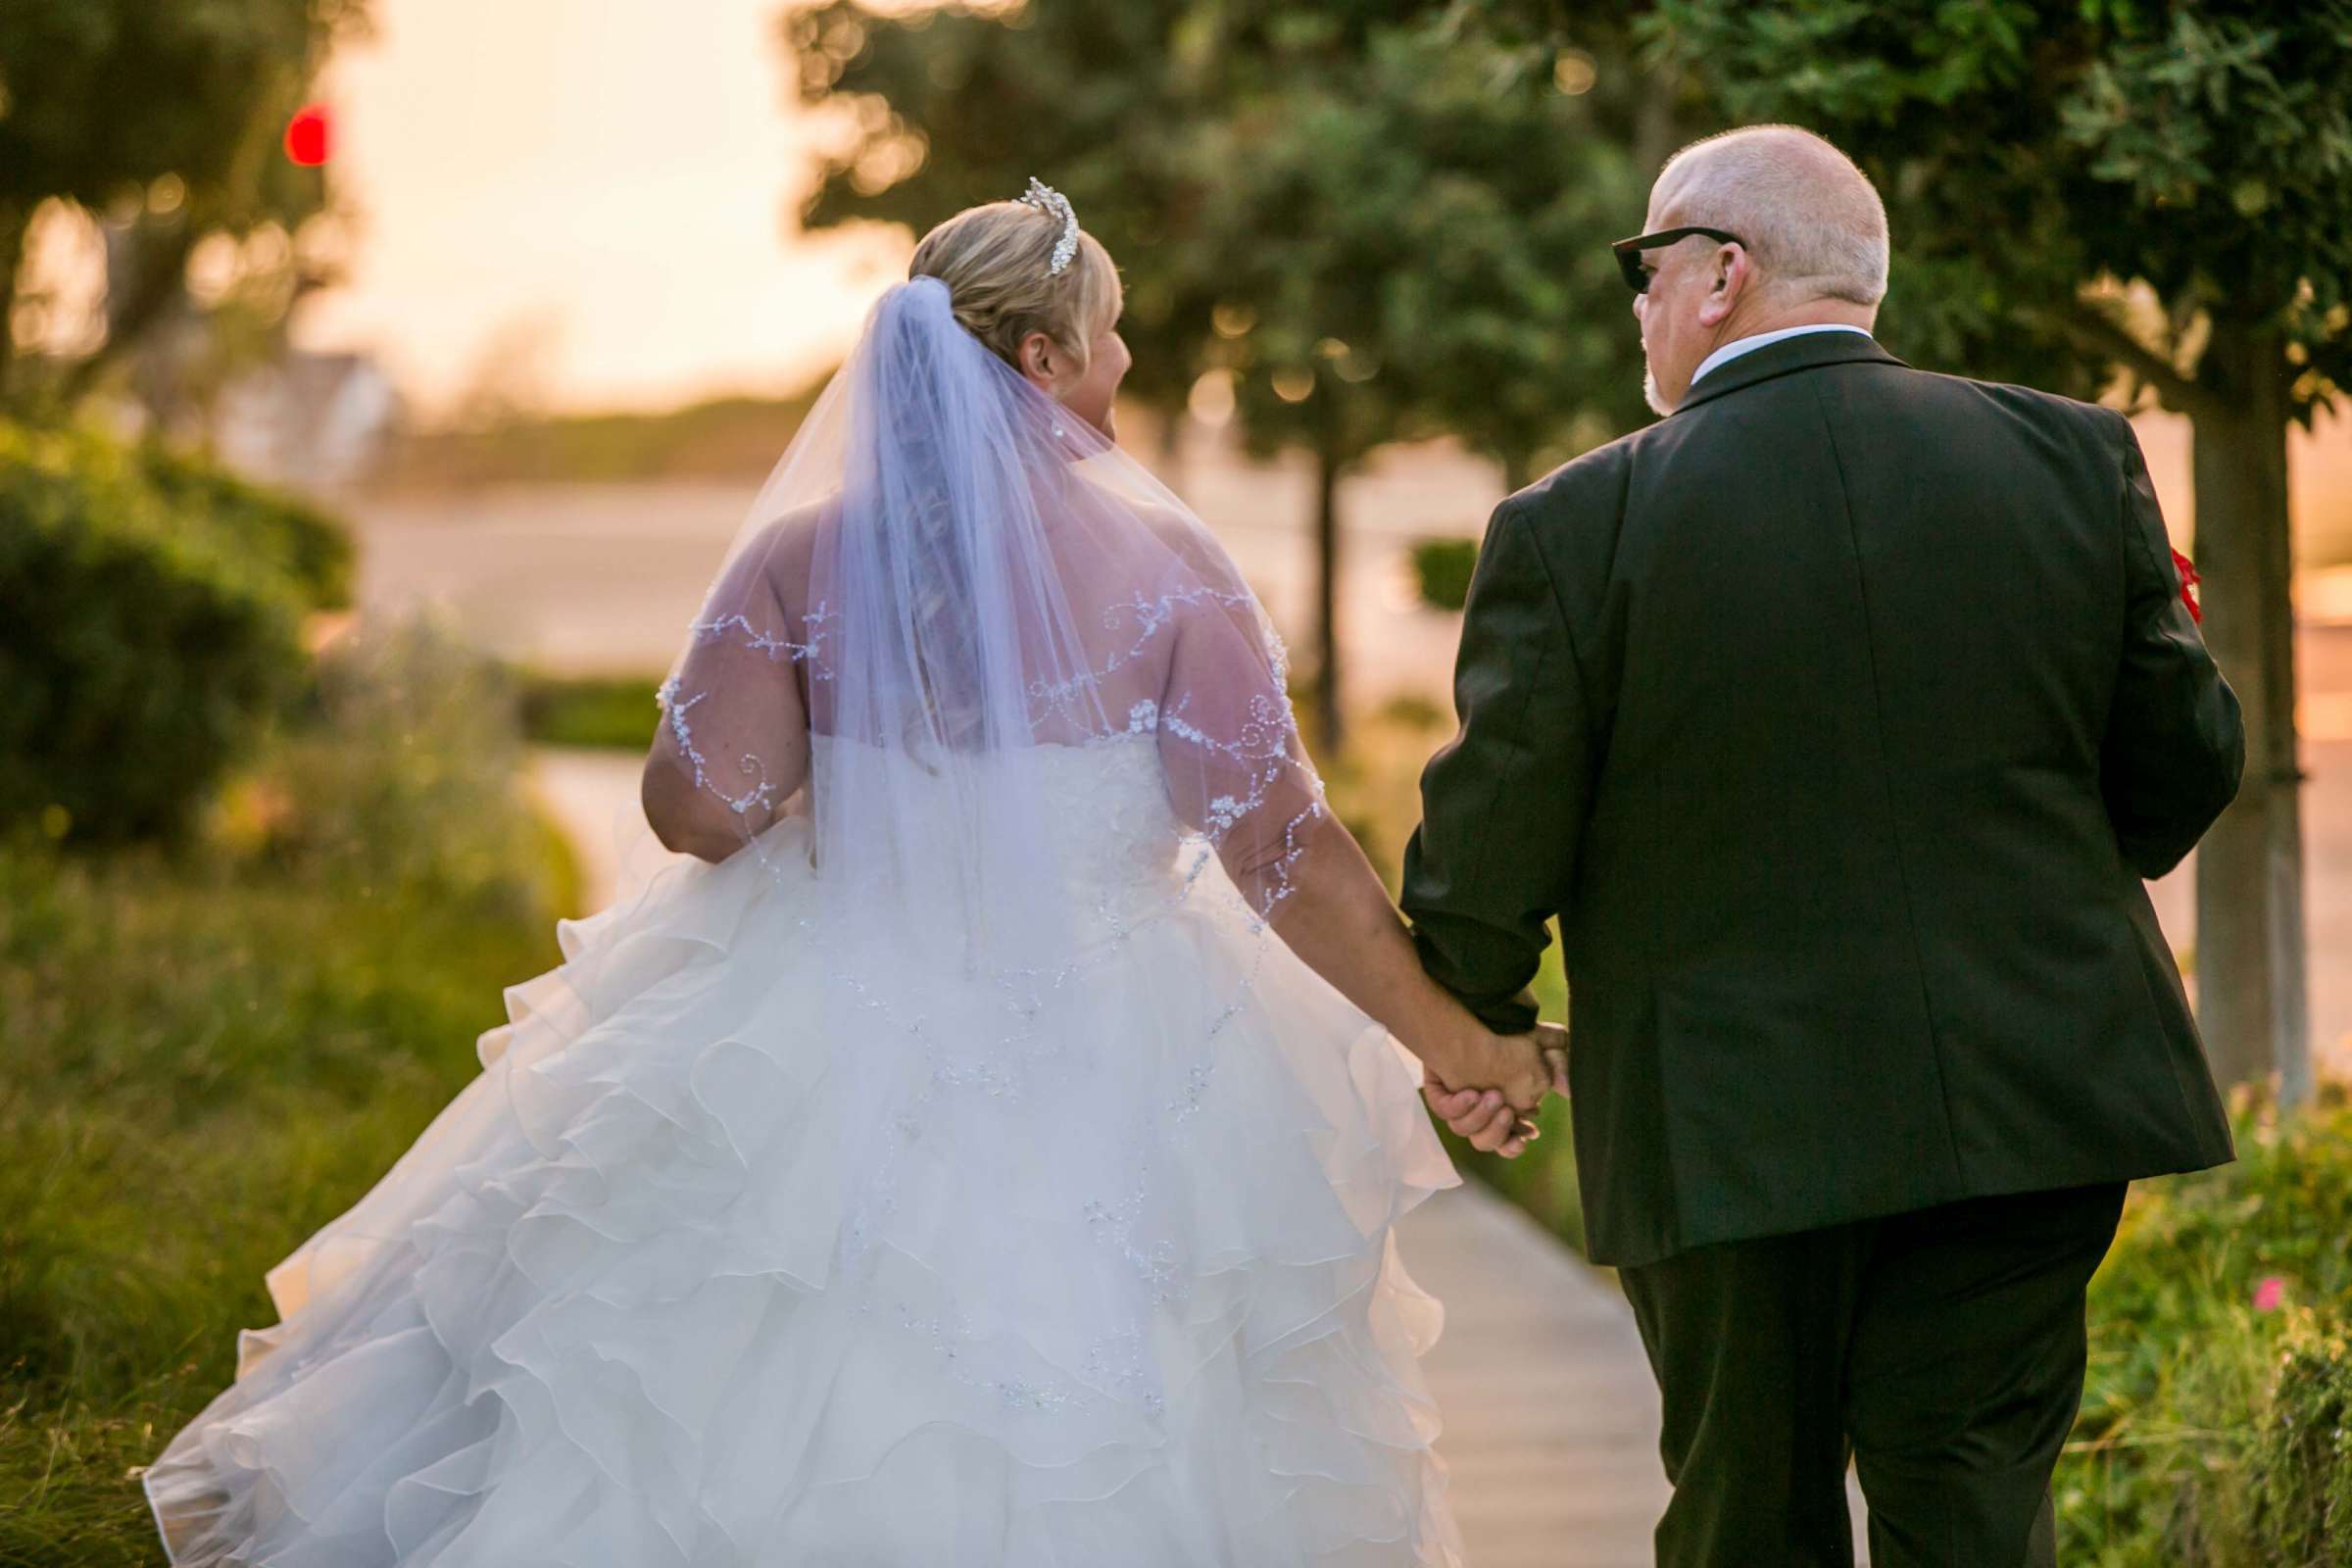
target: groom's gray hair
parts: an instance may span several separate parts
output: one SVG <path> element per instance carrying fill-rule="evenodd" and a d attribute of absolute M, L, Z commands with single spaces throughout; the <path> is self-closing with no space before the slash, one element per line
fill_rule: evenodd
<path fill-rule="evenodd" d="M 1737 128 L 1689 144 L 1669 160 L 1654 188 L 1661 205 L 1653 226 L 1661 228 L 1694 222 L 1741 235 L 1766 292 L 1793 301 L 1829 298 L 1876 307 L 1886 291 L 1889 252 L 1887 220 L 1879 193 L 1866 174 L 1841 150 L 1812 131 L 1784 123 Z"/>

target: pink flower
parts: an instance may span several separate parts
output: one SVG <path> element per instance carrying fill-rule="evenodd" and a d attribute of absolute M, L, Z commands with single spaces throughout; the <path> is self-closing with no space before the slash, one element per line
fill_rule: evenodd
<path fill-rule="evenodd" d="M 2253 1295 L 2252 1305 L 2256 1311 L 2265 1313 L 2278 1310 L 2282 1305 L 2286 1283 L 2282 1276 L 2269 1275 L 2258 1282 Z"/>

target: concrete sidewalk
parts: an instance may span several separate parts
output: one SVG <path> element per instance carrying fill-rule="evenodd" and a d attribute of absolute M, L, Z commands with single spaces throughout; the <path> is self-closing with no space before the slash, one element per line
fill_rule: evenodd
<path fill-rule="evenodd" d="M 1631 1313 L 1613 1287 L 1514 1206 L 1474 1180 L 1432 1196 L 1399 1225 L 1398 1247 L 1409 1273 L 1446 1305 L 1445 1331 L 1424 1364 L 1445 1423 L 1438 1447 L 1449 1466 L 1470 1568 L 1644 1568 L 1651 1563 L 1651 1533 L 1669 1494 L 1658 1456 L 1659 1400 Z"/>
<path fill-rule="evenodd" d="M 1446 1306 L 1444 1333 L 1424 1364 L 1445 1424 L 1438 1447 L 1450 1466 L 1470 1568 L 1649 1568 L 1653 1529 L 1670 1496 L 1658 1454 L 1660 1402 L 1631 1312 L 1617 1288 L 1508 1201 L 1473 1180 L 1431 1197 L 1398 1226 L 1398 1245 L 1409 1273 Z M 1862 1498 L 1849 1474 L 1847 1491 L 1858 1568 L 1867 1568 Z"/>

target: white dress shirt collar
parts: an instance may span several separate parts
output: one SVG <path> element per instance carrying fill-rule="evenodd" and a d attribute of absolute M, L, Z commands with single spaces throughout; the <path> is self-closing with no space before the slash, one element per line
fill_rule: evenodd
<path fill-rule="evenodd" d="M 1755 334 L 1721 345 L 1703 359 L 1690 379 L 1693 386 L 1710 370 L 1741 355 L 1775 342 L 1800 335 L 1831 331 L 1848 331 L 1870 336 L 1868 329 L 1853 324 L 1821 322 L 1801 324 Z"/>

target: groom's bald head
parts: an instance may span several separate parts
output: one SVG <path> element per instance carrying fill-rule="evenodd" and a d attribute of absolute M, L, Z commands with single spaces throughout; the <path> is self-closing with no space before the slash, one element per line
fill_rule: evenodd
<path fill-rule="evenodd" d="M 1884 206 L 1869 178 L 1831 142 L 1798 126 L 1768 124 L 1732 130 L 1690 144 L 1671 159 L 1653 186 L 1646 228 L 1652 231 L 1690 223 L 1720 228 L 1742 236 L 1764 292 L 1785 304 L 1827 298 L 1874 308 L 1886 294 L 1888 264 L 1888 231 Z"/>

